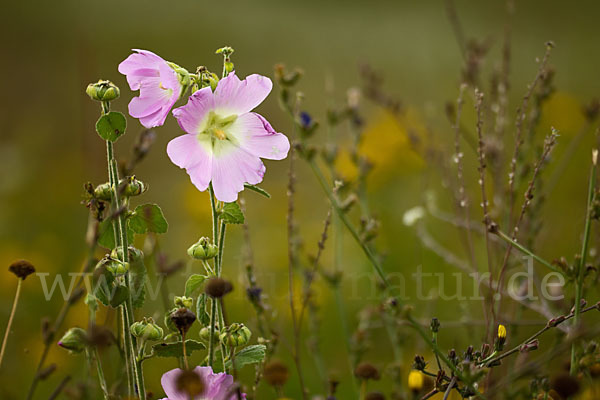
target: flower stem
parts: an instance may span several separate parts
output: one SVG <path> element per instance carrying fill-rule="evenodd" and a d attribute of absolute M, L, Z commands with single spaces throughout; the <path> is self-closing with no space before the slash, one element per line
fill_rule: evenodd
<path fill-rule="evenodd" d="M 381 265 L 365 242 L 360 237 L 357 230 L 348 219 L 338 202 L 335 196 L 331 191 L 329 186 L 321 170 L 314 160 L 312 159 L 308 161 L 322 188 L 329 199 L 332 206 L 341 220 L 357 243 L 361 248 L 371 263 L 377 274 L 382 282 L 386 287 L 389 286 L 389 282 L 383 271 Z"/>
<path fill-rule="evenodd" d="M 119 237 L 122 251 L 122 261 L 126 264 L 129 260 L 127 230 L 127 223 L 124 214 L 120 209 L 121 205 L 119 197 L 119 178 L 117 162 L 114 156 L 114 151 L 113 142 L 106 140 L 109 181 L 112 189 L 111 194 L 111 198 L 113 206 L 113 212 L 118 213 L 118 217 L 114 224 L 115 236 L 115 243 L 118 248 Z M 135 360 L 135 350 L 136 342 L 129 329 L 134 320 L 132 303 L 131 292 L 123 306 L 124 310 L 124 319 L 123 334 L 125 345 L 126 360 L 130 369 L 133 373 L 137 387 L 138 396 L 140 400 L 146 400 L 145 388 L 143 376 Z M 110 106 L 108 102 L 102 102 L 102 110 L 103 114 L 108 113 Z M 126 272 L 125 279 L 125 284 L 128 289 L 131 289 L 130 275 Z M 133 383 L 129 382 L 130 390 Z"/>
<path fill-rule="evenodd" d="M 17 289 L 15 295 L 12 309 L 9 318 L 2 345 L 0 352 L 0 364 L 1 366 L 5 351 L 8 338 L 16 311 L 17 306 L 20 295 L 23 279 L 18 278 Z"/>
<path fill-rule="evenodd" d="M 502 231 L 498 230 L 498 231 L 494 232 L 502 239 L 514 247 L 521 251 L 521 252 L 530 256 L 535 260 L 547 267 L 553 271 L 558 273 L 562 275 L 565 274 L 561 270 L 553 265 L 549 262 L 543 259 L 535 254 L 531 251 L 526 248 L 519 243 L 512 239 Z"/>
<path fill-rule="evenodd" d="M 577 274 L 576 283 L 575 281 L 576 289 L 574 311 L 574 320 L 573 325 L 576 329 L 579 323 L 581 311 L 581 303 L 583 292 L 583 270 L 585 269 L 585 265 L 588 249 L 591 227 L 592 206 L 596 176 L 596 161 L 597 153 L 593 156 L 593 160 L 588 187 L 588 195 L 586 207 L 586 220 L 584 229 L 584 233 L 580 258 L 576 270 Z M 572 345 L 571 353 L 570 374 L 573 375 L 577 373 L 577 344 L 575 341 Z"/>
<path fill-rule="evenodd" d="M 105 378 L 100 358 L 97 349 L 93 349 L 93 357 L 95 358 L 99 382 L 100 382 L 100 386 L 103 392 L 104 398 L 106 400 L 110 398 L 108 391 L 108 387 Z"/>

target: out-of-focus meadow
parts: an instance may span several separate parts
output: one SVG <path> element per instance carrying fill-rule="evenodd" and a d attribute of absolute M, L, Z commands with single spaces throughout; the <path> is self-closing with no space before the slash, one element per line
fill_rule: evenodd
<path fill-rule="evenodd" d="M 455 272 L 443 260 L 423 247 L 412 229 L 401 222 L 406 210 L 423 203 L 427 194 L 435 194 L 440 208 L 453 211 L 440 171 L 411 144 L 411 137 L 434 141 L 437 147 L 453 146 L 453 133 L 445 113 L 445 103 L 456 101 L 462 60 L 443 1 L 278 1 L 270 0 L 214 2 L 183 0 L 175 2 L 111 1 L 11 2 L 3 3 L 0 122 L 0 321 L 7 320 L 17 282 L 5 268 L 17 258 L 27 258 L 52 281 L 55 274 L 78 271 L 86 255 L 85 238 L 88 211 L 81 203 L 84 182 L 106 182 L 105 146 L 93 130 L 100 108 L 85 95 L 85 86 L 100 78 L 111 80 L 121 88 L 121 97 L 112 107 L 125 113 L 132 94 L 116 66 L 135 48 L 148 49 L 193 71 L 202 64 L 218 72 L 222 61 L 213 51 L 226 44 L 235 48 L 233 59 L 239 76 L 258 73 L 272 77 L 275 63 L 301 67 L 305 74 L 298 86 L 305 96 L 302 107 L 323 124 L 328 106 L 344 103 L 348 88 L 363 86 L 359 64 L 368 64 L 385 77 L 384 90 L 401 100 L 406 111 L 400 122 L 365 99 L 363 152 L 375 165 L 368 184 L 371 211 L 383 222 L 375 245 L 385 254 L 384 270 L 406 274 L 406 294 L 418 318 L 439 317 L 443 327 L 441 346 L 462 348 L 481 339 L 482 327 L 471 321 L 482 321 L 479 302 L 417 300 L 411 274 L 421 265 L 426 272 Z M 597 24 L 598 3 L 593 1 L 535 1 L 517 2 L 512 28 L 509 110 L 511 118 L 533 75 L 547 39 L 557 44 L 549 62 L 556 71 L 555 92 L 544 106 L 537 134 L 540 143 L 553 125 L 561 133 L 552 159 L 559 160 L 585 123 L 581 108 L 598 94 L 597 74 L 600 64 Z M 160 204 L 169 223 L 169 231 L 159 239 L 170 260 L 188 260 L 186 249 L 201 236 L 210 236 L 210 208 L 207 194 L 198 192 L 185 173 L 170 162 L 165 151 L 167 142 L 181 133 L 174 119 L 168 119 L 151 151 L 135 173 L 151 187 L 141 200 Z M 258 280 L 276 313 L 276 325 L 289 345 L 289 307 L 287 299 L 286 189 L 288 160 L 268 163 L 263 187 L 273 195 L 270 200 L 245 192 L 248 223 Z M 593 130 L 585 136 L 541 210 L 545 224 L 536 240 L 536 249 L 549 260 L 578 250 L 583 222 L 590 147 L 594 141 Z M 54 318 L 63 301 L 61 295 L 45 301 L 39 276 L 27 278 L 0 377 L 0 399 L 22 399 L 33 377 L 42 347 L 40 327 L 42 317 Z M 315 287 L 320 316 L 319 338 L 328 371 L 343 377 L 339 398 L 351 398 L 346 349 L 341 340 L 341 323 L 332 294 L 319 279 Z M 462 1 L 455 5 L 468 36 L 490 38 L 493 47 L 482 68 L 489 72 L 499 64 L 505 17 L 503 1 Z M 310 170 L 299 162 L 296 209 L 299 228 L 307 252 L 314 254 L 329 204 Z M 228 301 L 233 319 L 245 320 L 252 329 L 256 314 L 244 297 L 246 282 L 242 262 L 243 231 L 238 227 L 229 229 L 224 274 L 234 281 L 236 289 Z M 322 261 L 324 269 L 333 267 L 333 242 L 341 243 L 343 258 L 337 261 L 347 276 L 371 272 L 367 259 L 345 232 L 340 240 L 332 233 Z M 53 345 L 48 361 L 58 363 L 58 370 L 38 388 L 37 398 L 46 398 L 66 373 L 83 380 L 82 360 Z M 349 279 L 342 286 L 349 327 L 353 331 L 358 321 L 357 312 L 373 299 L 366 284 L 355 287 Z M 290 133 L 290 121 L 277 105 L 277 88 L 259 109 L 279 132 Z M 160 375 L 177 362 L 149 360 L 145 365 L 147 387 L 161 398 Z M 438 238 L 461 257 L 465 257 L 453 227 L 432 219 L 428 225 Z M 333 136 L 341 148 L 336 165 L 341 175 L 351 179 L 355 172 L 343 147 L 351 141 L 343 125 Z M 142 125 L 129 117 L 127 134 L 116 143 L 117 157 L 126 158 Z M 87 324 L 87 309 L 82 302 L 71 311 L 62 327 Z M 389 345 L 370 348 L 367 359 L 382 366 L 389 359 Z M 306 350 L 307 379 L 312 388 L 324 387 Z M 414 353 L 427 351 L 419 340 L 407 339 L 412 344 L 403 356 L 407 373 Z M 163 307 L 159 300 L 145 304 L 145 312 L 162 322 Z M 466 162 L 466 179 L 476 183 L 475 159 L 471 152 Z M 464 123 L 474 133 L 474 113 L 471 102 L 466 103 Z M 182 291 L 185 278 L 172 277 L 168 287 L 175 295 Z M 292 375 L 285 392 L 298 399 L 297 380 Z M 521 326 L 511 336 L 524 336 L 537 327 Z M 539 316 L 526 314 L 523 319 L 545 324 Z M 426 281 L 425 292 L 438 290 L 433 280 Z M 328 140 L 325 128 L 318 131 L 319 140 Z M 391 382 L 385 377 L 378 386 L 389 389 Z M 254 371 L 246 371 L 241 378 L 251 380 Z M 290 361 L 282 344 L 280 358 Z M 273 397 L 265 387 L 264 398 Z"/>

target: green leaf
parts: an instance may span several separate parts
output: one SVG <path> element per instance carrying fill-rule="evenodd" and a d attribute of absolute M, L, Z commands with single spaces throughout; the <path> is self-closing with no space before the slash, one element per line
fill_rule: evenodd
<path fill-rule="evenodd" d="M 183 354 L 182 341 L 172 343 L 161 343 L 153 345 L 152 349 L 155 356 L 164 358 L 171 357 L 181 357 Z M 194 351 L 203 350 L 207 347 L 203 343 L 190 339 L 186 341 L 186 355 L 190 356 Z"/>
<path fill-rule="evenodd" d="M 133 306 L 136 308 L 140 308 L 144 305 L 146 290 L 147 272 L 142 256 L 137 259 L 132 257 L 130 252 L 130 257 L 129 277 L 131 285 L 130 289 Z"/>
<path fill-rule="evenodd" d="M 265 190 L 255 185 L 254 185 L 246 183 L 244 184 L 245 188 L 260 194 L 268 198 L 271 198 L 271 195 Z"/>
<path fill-rule="evenodd" d="M 111 298 L 110 299 L 110 306 L 114 308 L 117 308 L 127 300 L 129 296 L 129 292 L 128 288 L 124 285 L 116 285 L 114 289 L 114 293 L 113 293 Z"/>
<path fill-rule="evenodd" d="M 206 310 L 207 295 L 203 292 L 202 294 L 198 296 L 196 303 L 196 315 L 198 319 L 203 326 L 208 326 L 210 323 L 210 317 Z"/>
<path fill-rule="evenodd" d="M 185 286 L 185 296 L 187 297 L 191 297 L 194 292 L 199 289 L 202 284 L 207 278 L 206 276 L 197 274 L 192 274 L 187 280 Z"/>
<path fill-rule="evenodd" d="M 244 221 L 244 216 L 239 206 L 236 202 L 231 203 L 225 203 L 220 215 L 220 217 L 225 223 L 232 224 L 242 224 Z"/>
<path fill-rule="evenodd" d="M 262 362 L 265 357 L 266 351 L 266 346 L 262 345 L 252 345 L 248 346 L 236 353 L 235 358 L 235 363 L 236 369 L 239 369 L 246 365 Z M 226 368 L 230 368 L 232 364 L 231 360 L 226 362 Z"/>
<path fill-rule="evenodd" d="M 125 133 L 127 123 L 125 117 L 122 113 L 113 111 L 101 116 L 98 120 L 96 124 L 96 129 L 99 136 L 105 140 L 112 142 L 115 142 L 121 135 Z"/>
<path fill-rule="evenodd" d="M 133 213 L 128 220 L 130 228 L 137 234 L 143 234 L 148 232 L 161 233 L 166 233 L 168 229 L 168 224 L 159 206 L 155 204 L 144 204 L 136 207 Z"/>
<path fill-rule="evenodd" d="M 100 223 L 98 231 L 98 243 L 100 246 L 110 250 L 114 249 L 116 247 L 116 243 L 114 235 L 113 224 L 113 219 L 108 218 Z M 134 237 L 134 233 L 129 226 L 127 230 L 128 241 L 129 243 L 133 242 Z"/>

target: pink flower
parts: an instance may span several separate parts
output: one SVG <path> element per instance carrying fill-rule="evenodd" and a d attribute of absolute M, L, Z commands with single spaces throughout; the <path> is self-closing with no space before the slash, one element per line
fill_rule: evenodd
<path fill-rule="evenodd" d="M 157 55 L 147 50 L 134 50 L 135 52 L 118 65 L 118 71 L 127 76 L 127 80 L 131 90 L 140 90 L 140 96 L 133 98 L 129 104 L 129 113 L 132 117 L 137 118 L 144 127 L 149 128 L 163 125 L 169 112 L 181 94 L 183 87 L 178 74 L 174 68 L 178 68 L 185 74 L 184 70 L 171 63 L 169 63 Z"/>
<path fill-rule="evenodd" d="M 167 151 L 171 161 L 189 174 L 192 182 L 200 191 L 205 191 L 211 181 L 217 199 L 226 202 L 234 202 L 238 197 L 238 193 L 244 189 L 244 183 L 257 184 L 262 181 L 266 169 L 260 158 L 279 160 L 286 158 L 290 145 L 286 136 L 276 132 L 261 114 L 250 112 L 265 99 L 272 89 L 272 83 L 269 78 L 254 74 L 242 81 L 233 73 L 220 80 L 214 92 L 208 87 L 196 91 L 185 106 L 175 109 L 173 113 L 181 127 L 187 134 L 174 139 L 168 144 Z"/>
<path fill-rule="evenodd" d="M 198 375 L 204 384 L 204 392 L 199 396 L 192 400 L 237 400 L 238 398 L 235 389 L 234 381 L 232 376 L 225 373 L 214 373 L 210 367 L 196 367 L 193 371 Z M 161 400 L 190 400 L 187 394 L 177 390 L 177 378 L 184 370 L 177 368 L 164 373 L 161 379 L 161 384 L 165 393 L 168 397 Z M 246 399 L 246 395 L 242 393 L 242 399 Z"/>

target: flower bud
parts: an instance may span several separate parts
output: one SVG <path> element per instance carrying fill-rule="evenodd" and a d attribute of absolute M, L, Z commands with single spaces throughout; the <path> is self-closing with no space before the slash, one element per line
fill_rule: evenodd
<path fill-rule="evenodd" d="M 99 80 L 98 82 L 89 84 L 86 89 L 86 92 L 91 99 L 98 101 L 111 101 L 117 99 L 120 94 L 120 89 L 111 82 L 107 80 Z"/>
<path fill-rule="evenodd" d="M 233 290 L 232 284 L 228 281 L 217 277 L 215 277 L 208 280 L 205 286 L 205 293 L 213 298 L 220 298 L 224 296 Z"/>
<path fill-rule="evenodd" d="M 112 196 L 112 188 L 110 184 L 110 183 L 106 182 L 97 186 L 93 189 L 93 195 L 96 199 L 106 201 L 110 201 Z"/>
<path fill-rule="evenodd" d="M 354 371 L 354 375 L 359 379 L 364 380 L 380 380 L 380 374 L 377 368 L 371 364 L 365 362 L 360 364 L 356 367 Z"/>
<path fill-rule="evenodd" d="M 192 308 L 193 303 L 193 299 L 189 297 L 181 296 L 175 296 L 174 301 L 175 306 L 179 308 L 188 308 L 188 309 Z"/>
<path fill-rule="evenodd" d="M 19 279 L 25 280 L 28 275 L 35 273 L 35 268 L 29 261 L 25 260 L 18 260 L 14 262 L 9 266 L 9 271 L 16 275 Z"/>
<path fill-rule="evenodd" d="M 408 378 L 408 388 L 413 392 L 418 392 L 423 388 L 424 382 L 424 377 L 422 373 L 419 371 L 413 370 L 409 373 Z"/>
<path fill-rule="evenodd" d="M 440 323 L 438 319 L 436 318 L 432 318 L 430 325 L 430 328 L 433 333 L 437 333 L 438 332 L 440 327 Z"/>
<path fill-rule="evenodd" d="M 174 325 L 181 334 L 183 334 L 187 332 L 196 319 L 196 315 L 187 308 L 178 308 L 170 314 L 170 318 Z"/>
<path fill-rule="evenodd" d="M 210 243 L 210 240 L 206 237 L 202 237 L 196 243 L 189 247 L 187 251 L 189 256 L 195 259 L 204 260 L 213 259 L 218 253 L 218 247 L 215 245 Z"/>
<path fill-rule="evenodd" d="M 129 262 L 134 263 L 143 261 L 144 255 L 142 251 L 130 245 L 128 249 Z M 113 249 L 111 253 L 111 257 L 115 259 L 123 259 L 123 251 L 122 246 L 120 246 L 114 249 Z"/>
<path fill-rule="evenodd" d="M 200 330 L 199 335 L 200 339 L 206 342 L 210 342 L 210 328 L 208 327 L 204 327 Z M 213 340 L 213 344 L 215 344 L 219 342 L 220 331 L 216 325 Z"/>
<path fill-rule="evenodd" d="M 284 363 L 274 360 L 269 362 L 265 365 L 263 374 L 264 378 L 271 386 L 278 387 L 282 387 L 287 381 L 289 377 L 289 373 L 288 369 Z"/>
<path fill-rule="evenodd" d="M 88 343 L 87 338 L 87 334 L 85 330 L 81 328 L 75 327 L 68 330 L 59 341 L 58 345 L 74 353 L 79 353 L 86 349 Z"/>
<path fill-rule="evenodd" d="M 114 276 L 118 276 L 123 275 L 129 270 L 129 264 L 107 255 L 107 256 L 100 260 L 96 266 L 97 269 L 104 268 Z"/>
<path fill-rule="evenodd" d="M 233 347 L 242 346 L 247 344 L 251 336 L 251 332 L 244 324 L 240 323 L 235 323 L 226 328 L 224 332 L 220 334 L 220 340 L 222 344 L 229 347 Z"/>
<path fill-rule="evenodd" d="M 148 185 L 143 182 L 139 180 L 134 176 L 130 176 L 120 181 L 122 185 L 126 181 L 125 187 L 123 193 L 124 196 L 129 197 L 137 196 L 143 193 L 148 190 Z"/>
<path fill-rule="evenodd" d="M 507 333 L 506 329 L 504 325 L 500 324 L 498 327 L 497 338 L 495 347 L 497 351 L 499 351 L 503 349 L 506 342 Z"/>
<path fill-rule="evenodd" d="M 130 331 L 132 335 L 138 338 L 141 338 L 145 340 L 158 341 L 163 338 L 163 330 L 159 325 L 155 324 L 153 318 L 144 318 L 144 320 L 133 323 L 130 328 Z"/>

